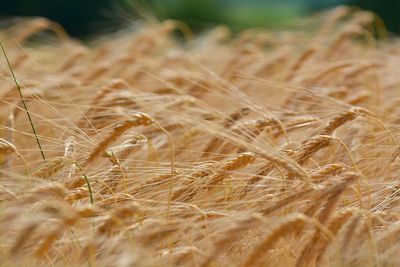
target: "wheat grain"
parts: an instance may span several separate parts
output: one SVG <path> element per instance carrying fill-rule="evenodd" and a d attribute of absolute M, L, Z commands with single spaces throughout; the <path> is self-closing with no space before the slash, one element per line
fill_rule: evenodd
<path fill-rule="evenodd" d="M 243 267 L 248 267 L 253 266 L 260 260 L 260 256 L 265 253 L 269 251 L 276 242 L 281 238 L 288 234 L 290 234 L 298 230 L 303 227 L 303 224 L 306 220 L 305 216 L 300 215 L 295 215 L 287 219 L 274 228 L 268 236 L 264 239 L 256 246 L 251 254 L 246 258 L 244 262 Z"/>
<path fill-rule="evenodd" d="M 64 159 L 60 158 L 53 158 L 55 159 L 50 159 L 44 164 L 36 171 L 35 171 L 33 175 L 40 178 L 47 179 L 53 179 L 56 174 L 59 173 L 64 166 Z"/>
<path fill-rule="evenodd" d="M 335 174 L 341 171 L 346 168 L 347 168 L 344 164 L 338 163 L 333 163 L 320 168 L 310 175 L 310 178 L 313 180 L 321 179 L 328 175 L 333 174 Z"/>
<path fill-rule="evenodd" d="M 14 145 L 13 144 L 9 142 L 4 139 L 0 138 L 0 154 L 5 155 L 9 155 L 15 153 L 16 153 L 16 149 Z"/>
<path fill-rule="evenodd" d="M 355 119 L 359 115 L 363 113 L 364 109 L 358 108 L 353 108 L 349 110 L 336 116 L 330 120 L 321 132 L 322 135 L 329 135 L 333 133 L 336 129 L 346 123 Z"/>
<path fill-rule="evenodd" d="M 332 188 L 328 188 L 326 192 L 329 196 L 327 201 L 322 211 L 318 215 L 318 221 L 323 224 L 327 224 L 336 205 L 342 192 L 352 183 L 354 183 L 356 179 L 359 179 L 359 175 L 355 173 L 347 173 L 343 175 L 345 180 Z M 305 246 L 303 251 L 297 261 L 295 266 L 306 266 L 309 264 L 314 264 L 318 256 L 318 251 L 320 250 L 321 236 L 321 229 L 316 229 L 313 236 Z"/>
<path fill-rule="evenodd" d="M 243 234 L 243 232 L 247 231 L 260 225 L 263 221 L 262 217 L 256 216 L 251 216 L 251 217 L 243 220 L 237 223 L 237 226 L 233 227 L 226 231 L 224 239 L 223 237 L 215 243 L 213 251 L 212 251 L 200 265 L 201 267 L 205 267 L 209 266 L 222 250 L 226 248 L 230 245 Z"/>
<path fill-rule="evenodd" d="M 324 148 L 330 145 L 333 139 L 331 136 L 325 135 L 319 135 L 308 140 L 303 143 L 300 148 L 293 156 L 293 157 L 299 164 L 303 164 L 310 156 L 323 148 Z"/>
<path fill-rule="evenodd" d="M 102 154 L 103 154 L 109 145 L 116 140 L 128 130 L 134 127 L 151 125 L 154 121 L 151 117 L 145 114 L 137 114 L 132 116 L 133 118 L 127 120 L 121 124 L 117 125 L 109 135 L 99 143 L 93 151 L 89 154 L 88 159 L 84 162 L 83 167 L 89 164 Z"/>
<path fill-rule="evenodd" d="M 305 64 L 305 62 L 309 60 L 317 51 L 317 49 L 313 47 L 312 47 L 307 50 L 303 52 L 300 56 L 294 63 L 291 67 L 287 76 L 285 79 L 285 80 L 290 81 L 296 73 L 301 67 L 301 66 Z"/>

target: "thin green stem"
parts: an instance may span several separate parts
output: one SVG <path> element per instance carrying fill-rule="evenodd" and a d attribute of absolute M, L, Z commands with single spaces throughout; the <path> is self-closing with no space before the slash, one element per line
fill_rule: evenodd
<path fill-rule="evenodd" d="M 0 40 L 0 45 L 11 73 L 20 97 L 25 110 L 27 115 L 33 132 L 38 146 L 42 157 L 44 162 L 46 163 L 46 158 L 43 151 L 41 144 L 39 139 L 33 122 L 29 111 L 24 98 L 22 94 L 21 88 L 17 80 L 6 53 L 2 42 Z"/>
<path fill-rule="evenodd" d="M 88 178 L 83 170 L 78 163 L 74 162 L 73 163 L 74 165 L 78 167 L 79 170 L 84 178 L 88 188 L 89 192 L 90 201 L 92 205 L 94 205 L 94 201 L 91 185 Z"/>

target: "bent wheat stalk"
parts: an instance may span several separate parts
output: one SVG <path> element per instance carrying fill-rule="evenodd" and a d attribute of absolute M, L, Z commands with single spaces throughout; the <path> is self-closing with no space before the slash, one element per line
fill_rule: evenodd
<path fill-rule="evenodd" d="M 25 168 L 26 175 L 29 177 L 29 171 L 28 164 L 24 157 L 19 153 L 17 149 L 12 143 L 7 141 L 7 140 L 0 138 L 0 155 L 8 156 L 14 153 L 22 160 Z"/>

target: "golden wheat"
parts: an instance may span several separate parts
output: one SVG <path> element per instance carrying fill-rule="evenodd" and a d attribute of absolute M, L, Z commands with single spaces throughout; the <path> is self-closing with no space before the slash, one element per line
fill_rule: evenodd
<path fill-rule="evenodd" d="M 2 266 L 376 266 L 399 266 L 399 187 L 397 170 L 400 165 L 399 127 L 399 39 L 387 34 L 379 19 L 371 13 L 348 7 L 340 7 L 300 20 L 298 26 L 285 30 L 249 29 L 234 35 L 228 28 L 220 26 L 194 36 L 184 23 L 175 21 L 158 22 L 150 20 L 86 43 L 68 37 L 60 26 L 46 19 L 36 18 L 18 20 L 0 26 L 0 34 L 13 74 L 7 66 L 6 58 L 1 58 L 0 97 L 0 261 Z M 24 101 L 29 110 L 30 122 L 24 115 Z M 21 100 L 15 85 L 23 92 Z"/>

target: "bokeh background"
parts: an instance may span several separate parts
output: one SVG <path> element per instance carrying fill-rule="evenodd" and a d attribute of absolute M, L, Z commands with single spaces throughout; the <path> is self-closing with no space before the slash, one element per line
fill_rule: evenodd
<path fill-rule="evenodd" d="M 58 22 L 73 36 L 82 37 L 101 32 L 108 31 L 121 27 L 128 21 L 138 18 L 144 18 L 155 17 L 159 19 L 169 18 L 183 20 L 195 30 L 201 30 L 217 24 L 224 24 L 230 26 L 234 31 L 249 27 L 275 27 L 287 24 L 299 17 L 324 9 L 340 5 L 352 5 L 373 11 L 383 18 L 389 30 L 396 33 L 400 33 L 400 17 L 398 13 L 400 9 L 400 0 L 0 0 L 0 16 L 4 17 L 23 16 L 42 16 Z"/>

